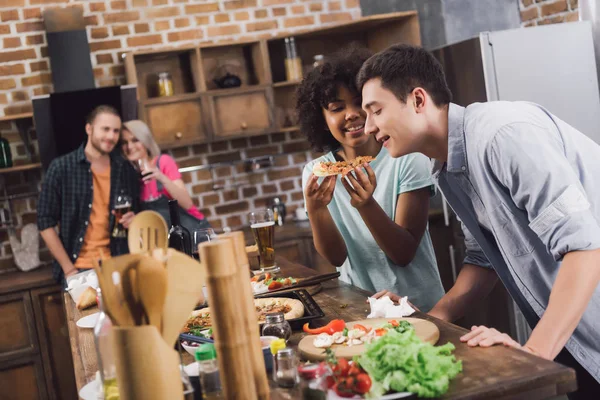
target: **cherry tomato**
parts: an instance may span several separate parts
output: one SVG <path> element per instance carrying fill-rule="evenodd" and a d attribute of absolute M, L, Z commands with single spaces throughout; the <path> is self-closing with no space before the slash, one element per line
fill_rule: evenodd
<path fill-rule="evenodd" d="M 394 327 L 395 327 L 399 326 L 399 324 L 397 320 L 393 320 L 389 321 L 390 324 Z"/>
<path fill-rule="evenodd" d="M 355 324 L 353 327 L 353 329 L 358 329 L 366 333 L 370 332 L 369 331 L 369 329 L 364 326 L 360 324 Z"/>
<path fill-rule="evenodd" d="M 344 398 L 349 398 L 354 396 L 354 395 L 353 391 L 348 389 L 344 381 L 340 381 L 334 386 L 334 390 L 337 395 Z"/>
<path fill-rule="evenodd" d="M 347 360 L 343 358 L 338 358 L 336 364 L 331 365 L 331 368 L 335 376 L 342 376 L 344 377 L 348 375 L 348 372 L 350 368 L 350 366 Z"/>
<path fill-rule="evenodd" d="M 354 379 L 353 391 L 359 394 L 364 394 L 368 393 L 371 387 L 372 383 L 372 382 L 368 374 L 364 373 L 361 373 L 356 376 L 352 378 Z"/>
<path fill-rule="evenodd" d="M 282 282 L 283 286 L 289 286 L 293 283 L 291 283 L 291 279 L 287 278 L 285 278 Z"/>
<path fill-rule="evenodd" d="M 379 328 L 375 330 L 376 337 L 377 336 L 382 336 L 386 334 L 387 333 L 387 329 L 381 328 Z"/>
<path fill-rule="evenodd" d="M 272 277 L 271 273 L 265 273 L 265 277 L 264 280 L 268 280 L 272 278 Z"/>
<path fill-rule="evenodd" d="M 348 374 L 348 376 L 355 376 L 363 372 L 362 371 L 362 370 L 357 364 L 353 363 L 350 367 Z"/>
<path fill-rule="evenodd" d="M 326 377 L 326 384 L 328 389 L 329 389 L 335 386 L 336 382 L 334 377 L 330 375 Z"/>

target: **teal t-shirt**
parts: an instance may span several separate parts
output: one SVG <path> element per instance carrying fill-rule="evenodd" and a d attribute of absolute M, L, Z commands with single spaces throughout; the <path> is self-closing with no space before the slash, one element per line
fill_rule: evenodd
<path fill-rule="evenodd" d="M 379 247 L 359 213 L 350 203 L 350 197 L 338 178 L 332 201 L 328 207 L 331 215 L 346 244 L 348 259 L 339 269 L 341 273 L 340 279 L 368 291 L 375 292 L 386 289 L 406 297 L 422 311 L 428 312 L 444 294 L 428 229 L 426 230 L 412 262 L 404 267 L 394 264 Z M 402 193 L 433 186 L 430 174 L 430 160 L 418 152 L 398 158 L 392 158 L 384 147 L 371 164 L 377 179 L 377 185 L 373 197 L 390 218 L 394 219 L 398 196 Z M 308 163 L 304 168 L 302 185 L 304 189 L 315 163 L 325 161 L 336 161 L 331 151 L 323 156 Z"/>

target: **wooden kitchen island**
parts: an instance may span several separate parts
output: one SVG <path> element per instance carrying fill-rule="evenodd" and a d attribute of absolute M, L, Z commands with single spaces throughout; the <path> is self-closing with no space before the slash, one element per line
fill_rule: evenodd
<path fill-rule="evenodd" d="M 451 383 L 450 389 L 443 399 L 473 399 L 514 398 L 531 400 L 549 398 L 575 390 L 576 386 L 575 372 L 571 369 L 518 350 L 497 346 L 489 348 L 470 348 L 458 340 L 467 330 L 418 312 L 413 317 L 428 319 L 436 324 L 440 331 L 439 345 L 451 342 L 456 346 L 455 356 L 463 362 L 463 371 Z M 317 320 L 316 324 L 326 322 L 333 319 L 342 319 L 349 321 L 364 319 L 368 313 L 367 297 L 370 293 L 336 280 L 324 283 L 322 289 L 313 296 L 326 315 L 321 321 Z M 69 295 L 65 293 L 64 298 L 67 314 L 71 347 L 78 390 L 95 377 L 97 364 L 92 329 L 79 329 L 75 323 L 80 317 L 97 312 L 97 307 L 80 313 Z M 315 275 L 314 270 L 288 261 L 279 257 L 277 261 L 284 276 L 305 277 Z M 272 399 L 296 398 L 295 393 L 275 390 Z M 290 341 L 292 346 L 296 346 L 305 333 L 295 332 Z M 186 364 L 193 360 L 186 352 L 183 358 Z"/>

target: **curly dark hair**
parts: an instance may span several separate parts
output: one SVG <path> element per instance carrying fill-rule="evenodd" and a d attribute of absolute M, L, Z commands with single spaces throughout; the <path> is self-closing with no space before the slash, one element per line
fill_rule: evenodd
<path fill-rule="evenodd" d="M 345 87 L 355 94 L 361 94 L 356 86 L 356 77 L 362 65 L 372 54 L 367 48 L 352 45 L 326 57 L 323 65 L 310 71 L 301 83 L 296 92 L 296 108 L 301 132 L 305 135 L 316 152 L 333 151 L 339 147 L 339 143 L 329 131 L 322 111 L 332 101 L 336 99 L 339 87 Z"/>

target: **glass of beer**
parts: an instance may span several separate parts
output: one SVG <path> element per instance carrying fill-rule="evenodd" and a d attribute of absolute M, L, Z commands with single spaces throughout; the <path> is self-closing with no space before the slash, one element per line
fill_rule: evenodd
<path fill-rule="evenodd" d="M 260 272 L 278 272 L 279 270 L 275 263 L 274 238 L 275 221 L 273 213 L 271 209 L 263 209 L 249 213 L 248 218 L 250 225 L 259 252 Z"/>
<path fill-rule="evenodd" d="M 117 197 L 115 201 L 114 207 L 115 217 L 115 226 L 112 233 L 112 237 L 119 238 L 127 238 L 127 231 L 121 223 L 121 219 L 123 215 L 131 211 L 132 204 L 132 200 L 130 196 L 121 192 Z"/>

